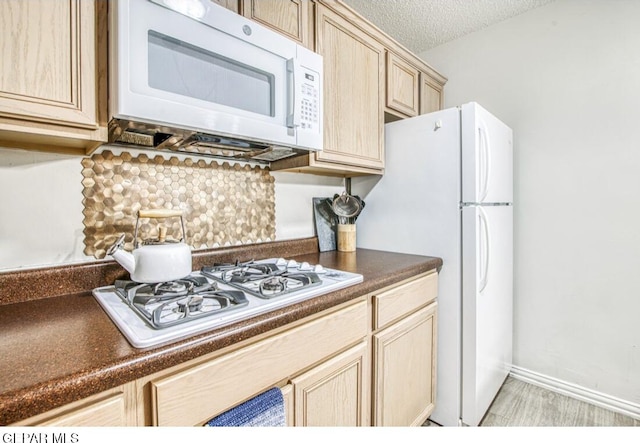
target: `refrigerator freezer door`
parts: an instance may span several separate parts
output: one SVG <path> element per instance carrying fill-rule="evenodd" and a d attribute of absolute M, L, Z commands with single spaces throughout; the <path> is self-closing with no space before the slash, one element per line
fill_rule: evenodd
<path fill-rule="evenodd" d="M 353 178 L 351 192 L 362 197 L 366 205 L 357 222 L 357 243 L 359 247 L 425 255 L 449 254 L 459 240 L 459 197 L 460 193 L 459 172 L 460 165 L 459 150 L 459 113 L 457 109 L 450 109 L 390 123 L 385 126 L 385 148 L 387 153 L 385 163 L 385 174 L 380 178 Z"/>
<path fill-rule="evenodd" d="M 438 342 L 436 406 L 431 418 L 443 426 L 457 426 L 460 416 L 460 329 L 461 295 L 460 192 L 460 154 L 459 109 L 453 108 L 387 124 L 385 128 L 386 155 L 385 174 L 377 183 L 375 178 L 364 177 L 352 179 L 352 192 L 365 200 L 366 206 L 357 222 L 357 247 L 442 257 L 444 264 L 439 276 L 438 305 Z"/>
<path fill-rule="evenodd" d="M 473 427 L 479 424 L 510 370 L 512 363 L 513 271 L 513 206 L 467 206 L 462 209 L 463 288 L 462 305 L 462 423 Z"/>
<path fill-rule="evenodd" d="M 512 130 L 501 121 L 476 103 L 472 102 L 461 106 L 462 120 L 462 201 L 472 203 L 500 203 L 513 201 L 513 178 L 512 167 L 513 163 Z"/>

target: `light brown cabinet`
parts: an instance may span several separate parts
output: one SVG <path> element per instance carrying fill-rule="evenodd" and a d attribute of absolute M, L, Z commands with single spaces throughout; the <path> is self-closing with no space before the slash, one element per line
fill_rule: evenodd
<path fill-rule="evenodd" d="M 318 316 L 299 325 L 239 347 L 139 380 L 137 384 L 144 406 L 139 406 L 139 422 L 149 425 L 170 426 L 186 426 L 201 425 L 213 417 L 274 386 L 281 386 L 285 400 L 285 412 L 289 426 L 407 426 L 423 424 L 435 406 L 437 299 L 437 272 L 432 272 L 372 294 L 368 302 L 363 300 Z"/>
<path fill-rule="evenodd" d="M 106 116 L 106 2 L 91 0 L 35 0 L 31 1 L 5 0 L 0 3 L 0 58 L 4 61 L 0 65 L 0 146 L 85 154 L 90 152 L 102 142 L 107 141 Z"/>
<path fill-rule="evenodd" d="M 371 367 L 363 360 L 354 365 L 356 373 L 346 368 L 345 358 L 355 358 L 351 353 L 329 360 L 344 350 L 364 340 L 367 334 L 367 308 L 364 300 L 291 328 L 279 332 L 248 345 L 200 360 L 139 380 L 140 397 L 145 398 L 140 417 L 141 422 L 148 425 L 167 426 L 194 426 L 201 425 L 210 419 L 274 386 L 285 386 L 292 380 L 294 389 L 308 388 L 312 381 L 332 371 L 342 372 L 346 374 L 344 378 L 338 378 L 337 384 L 348 389 L 347 385 L 354 377 L 359 378 L 360 386 L 364 386 L 361 376 Z M 331 424 L 336 417 L 326 417 L 319 402 L 328 395 L 326 390 L 320 389 L 324 396 L 315 397 L 310 419 L 317 423 Z M 296 412 L 295 423 L 308 421 Z M 363 401 L 359 398 L 349 399 L 345 401 L 359 404 Z M 348 395 L 364 395 L 361 391 L 351 390 Z M 294 392 L 293 399 L 295 405 L 300 401 Z"/>
<path fill-rule="evenodd" d="M 437 81 L 432 77 L 425 73 L 420 73 L 420 115 L 441 110 L 443 106 L 443 85 Z"/>
<path fill-rule="evenodd" d="M 368 386 L 370 366 L 368 362 L 367 345 L 364 341 L 324 363 L 292 379 L 292 383 L 294 391 L 295 414 L 295 426 L 367 426 L 369 422 L 368 406 L 369 394 Z"/>
<path fill-rule="evenodd" d="M 106 426 L 110 427 L 119 426 L 136 426 L 136 408 L 135 383 L 133 382 L 75 402 L 14 424 L 14 426 L 52 426 L 63 427 Z"/>
<path fill-rule="evenodd" d="M 381 107 L 384 88 L 384 48 L 362 30 L 333 11 L 318 4 L 317 13 L 318 32 L 317 39 L 317 52 L 323 56 L 325 61 L 324 72 L 325 83 L 324 90 L 324 150 L 316 154 L 316 161 L 380 170 L 384 169 L 383 118 Z"/>
<path fill-rule="evenodd" d="M 373 407 L 372 420 L 374 426 L 419 426 L 428 418 L 435 407 L 437 317 L 437 274 L 433 273 L 375 296 L 373 300 L 374 313 L 373 358 L 374 373 L 373 380 Z"/>
<path fill-rule="evenodd" d="M 386 107 L 402 113 L 408 116 L 417 116 L 420 110 L 420 96 L 419 92 L 420 82 L 420 73 L 418 69 L 408 63 L 392 52 L 388 51 L 386 59 Z"/>
<path fill-rule="evenodd" d="M 443 103 L 443 80 L 434 75 L 420 70 L 416 65 L 410 63 L 392 51 L 388 51 L 386 62 L 386 105 L 385 112 L 392 115 L 386 115 L 386 121 L 395 120 L 399 118 L 411 117 L 441 110 Z"/>
<path fill-rule="evenodd" d="M 253 20 L 284 35 L 308 48 L 313 49 L 313 41 L 311 4 L 310 0 L 242 0 L 242 12 L 244 16 Z"/>
<path fill-rule="evenodd" d="M 375 363 L 377 370 L 374 388 L 374 397 L 376 401 L 374 422 L 376 426 L 419 426 L 429 417 L 435 405 L 435 390 L 436 314 L 437 302 L 431 305 L 382 331 L 374 335 L 374 345 Z"/>

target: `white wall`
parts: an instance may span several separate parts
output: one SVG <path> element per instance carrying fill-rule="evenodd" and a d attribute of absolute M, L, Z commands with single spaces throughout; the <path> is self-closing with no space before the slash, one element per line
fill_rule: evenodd
<path fill-rule="evenodd" d="M 276 240 L 303 238 L 315 236 L 312 199 L 316 197 L 331 197 L 344 191 L 344 179 L 318 176 L 317 175 L 286 172 L 274 172 L 270 174 L 275 178 Z"/>
<path fill-rule="evenodd" d="M 92 261 L 96 259 L 84 255 L 82 172 L 81 157 L 0 148 L 0 272 L 26 268 Z M 315 235 L 312 204 L 312 197 L 329 197 L 344 190 L 343 179 L 293 173 L 278 172 L 273 174 L 275 180 L 276 240 L 281 240 L 310 237 Z"/>
<path fill-rule="evenodd" d="M 35 265 L 76 262 L 86 260 L 82 253 L 84 246 L 83 224 L 82 167 L 80 157 L 40 153 L 16 150 L 0 149 L 0 270 Z"/>
<path fill-rule="evenodd" d="M 515 311 L 514 364 L 525 369 L 634 403 L 640 403 L 640 207 L 638 196 L 640 192 L 640 0 L 561 0 L 425 52 L 420 56 L 450 79 L 445 88 L 446 107 L 476 100 L 514 129 L 515 195 Z"/>

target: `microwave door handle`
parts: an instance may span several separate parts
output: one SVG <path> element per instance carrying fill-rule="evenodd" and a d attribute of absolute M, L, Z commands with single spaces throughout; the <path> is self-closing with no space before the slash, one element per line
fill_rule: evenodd
<path fill-rule="evenodd" d="M 292 59 L 287 60 L 287 79 L 288 99 L 287 122 L 287 127 L 294 128 L 300 126 L 301 109 L 297 102 L 298 93 L 297 89 L 300 72 L 300 64 L 296 59 L 292 58 Z"/>

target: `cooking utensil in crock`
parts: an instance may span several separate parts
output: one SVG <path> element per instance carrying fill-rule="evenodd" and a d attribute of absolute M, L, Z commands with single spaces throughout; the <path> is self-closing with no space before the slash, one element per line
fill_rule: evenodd
<path fill-rule="evenodd" d="M 334 212 L 339 218 L 339 224 L 348 224 L 351 217 L 353 217 L 358 214 L 361 210 L 361 204 L 359 199 L 357 199 L 353 196 L 344 192 L 340 195 L 335 197 L 332 204 L 332 208 Z"/>
<path fill-rule="evenodd" d="M 137 214 L 134 236 L 134 249 L 132 254 L 123 249 L 125 234 L 121 235 L 106 253 L 111 256 L 130 273 L 131 280 L 141 283 L 160 283 L 180 279 L 188 276 L 192 271 L 192 263 L 191 248 L 185 243 L 186 234 L 182 212 L 177 210 L 159 209 L 152 210 L 140 210 Z M 172 217 L 181 217 L 182 239 L 179 241 L 166 239 L 166 226 L 160 226 L 158 239 L 144 241 L 141 247 L 138 243 L 138 230 L 140 218 L 169 218 Z"/>
<path fill-rule="evenodd" d="M 352 216 L 349 221 L 350 224 L 355 224 L 357 218 L 365 207 L 365 202 L 358 196 L 352 196 L 356 199 L 357 199 L 360 205 L 360 208 L 357 213 Z"/>

